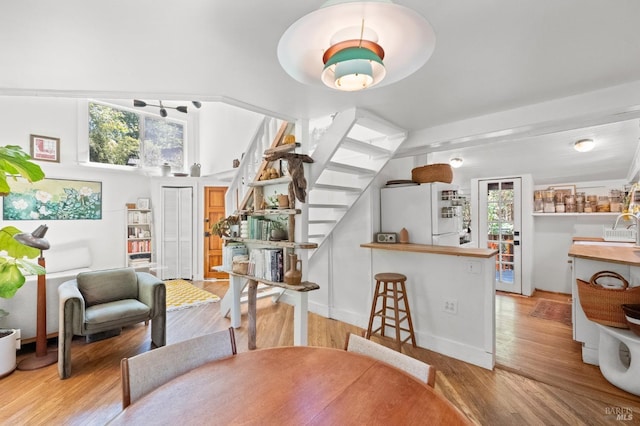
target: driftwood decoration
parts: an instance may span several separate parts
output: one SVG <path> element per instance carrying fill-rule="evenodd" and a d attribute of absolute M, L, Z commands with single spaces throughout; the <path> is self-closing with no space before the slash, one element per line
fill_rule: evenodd
<path fill-rule="evenodd" d="M 274 152 L 265 157 L 265 160 L 270 161 L 275 161 L 279 159 L 283 159 L 287 161 L 288 171 L 292 179 L 292 180 L 289 184 L 289 198 L 292 204 L 294 199 L 297 199 L 302 203 L 306 202 L 306 191 L 307 183 L 304 174 L 303 163 L 313 163 L 314 161 L 311 157 L 305 154 L 299 154 L 286 152 L 282 153 Z"/>

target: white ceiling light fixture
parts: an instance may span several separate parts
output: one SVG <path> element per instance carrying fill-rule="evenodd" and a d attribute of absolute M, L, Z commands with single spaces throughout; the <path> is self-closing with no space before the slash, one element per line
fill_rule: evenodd
<path fill-rule="evenodd" d="M 595 144 L 594 140 L 592 139 L 583 139 L 576 141 L 574 144 L 574 149 L 579 152 L 586 152 L 590 151 L 594 148 Z"/>
<path fill-rule="evenodd" d="M 279 41 L 277 52 L 279 61 L 286 72 L 299 82 L 311 85 L 323 84 L 334 89 L 345 91 L 355 91 L 373 87 L 379 87 L 399 81 L 420 69 L 428 60 L 435 48 L 435 33 L 427 20 L 415 11 L 387 0 L 354 1 L 350 0 L 332 0 L 326 2 L 321 8 L 302 17 L 288 28 Z"/>
<path fill-rule="evenodd" d="M 459 157 L 453 157 L 455 158 L 451 158 L 449 162 L 450 166 L 454 168 L 458 168 L 462 166 L 463 162 L 463 159 Z"/>

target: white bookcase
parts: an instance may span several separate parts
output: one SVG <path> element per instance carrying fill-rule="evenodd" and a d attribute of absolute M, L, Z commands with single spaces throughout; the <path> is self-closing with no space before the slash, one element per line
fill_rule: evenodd
<path fill-rule="evenodd" d="M 153 260 L 152 213 L 151 209 L 126 209 L 126 230 L 125 265 L 131 267 L 148 267 L 152 265 Z"/>

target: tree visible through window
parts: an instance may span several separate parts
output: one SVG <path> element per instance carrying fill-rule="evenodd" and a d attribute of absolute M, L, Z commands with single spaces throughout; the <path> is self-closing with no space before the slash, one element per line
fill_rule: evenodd
<path fill-rule="evenodd" d="M 137 113 L 107 105 L 91 102 L 89 106 L 89 151 L 90 162 L 106 164 L 128 166 L 140 164 L 146 167 L 155 167 L 167 162 L 174 168 L 182 169 L 184 165 L 184 149 L 185 125 L 181 123 L 162 118 Z"/>

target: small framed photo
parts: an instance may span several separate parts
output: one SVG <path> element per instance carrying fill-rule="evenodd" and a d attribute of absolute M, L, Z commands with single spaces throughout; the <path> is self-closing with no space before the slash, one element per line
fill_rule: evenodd
<path fill-rule="evenodd" d="M 60 163 L 60 139 L 52 137 L 31 134 L 30 137 L 30 153 L 33 160 L 55 162 Z"/>
<path fill-rule="evenodd" d="M 148 198 L 139 198 L 137 199 L 136 208 L 138 209 L 145 210 L 149 209 L 150 205 L 150 199 Z"/>

